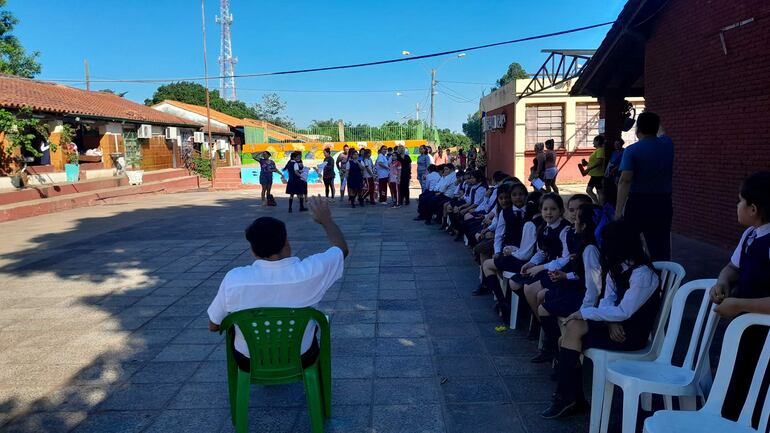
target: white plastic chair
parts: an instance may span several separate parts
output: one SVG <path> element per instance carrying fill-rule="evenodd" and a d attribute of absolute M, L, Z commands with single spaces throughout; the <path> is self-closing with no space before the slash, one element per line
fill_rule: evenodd
<path fill-rule="evenodd" d="M 635 433 L 639 399 L 642 393 L 658 394 L 664 396 L 665 409 L 672 410 L 672 396 L 680 397 L 680 406 L 695 411 L 698 397 L 705 403 L 705 394 L 701 387 L 701 375 L 711 373 L 704 371 L 704 359 L 709 356 L 709 349 L 718 321 L 709 297 L 709 290 L 718 281 L 715 279 L 702 279 L 689 282 L 678 290 L 673 303 L 668 326 L 661 352 L 654 361 L 642 360 L 618 360 L 610 363 L 607 369 L 602 416 L 601 431 L 606 433 L 610 414 L 615 384 L 623 389 L 622 433 Z M 688 297 L 696 292 L 702 292 L 699 311 L 691 335 L 686 355 L 682 367 L 673 365 L 672 361 Z M 681 397 L 692 397 L 687 400 Z"/>
<path fill-rule="evenodd" d="M 733 320 L 726 331 L 717 372 L 711 393 L 702 409 L 688 412 L 667 410 L 659 411 L 644 421 L 644 433 L 692 433 L 714 432 L 725 433 L 754 433 L 767 431 L 770 414 L 770 391 L 766 395 L 762 408 L 759 429 L 754 429 L 751 425 L 753 411 L 757 404 L 759 391 L 770 361 L 770 334 L 765 340 L 761 354 L 752 378 L 752 382 L 744 405 L 737 421 L 728 420 L 722 417 L 721 413 L 728 387 L 733 374 L 738 347 L 743 333 L 749 326 L 755 325 L 770 327 L 770 315 L 756 314 L 745 314 Z"/>
<path fill-rule="evenodd" d="M 593 370 L 591 400 L 589 433 L 599 433 L 602 419 L 602 407 L 604 400 L 604 393 L 606 378 L 606 369 L 610 362 L 621 359 L 654 360 L 659 354 L 661 350 L 665 333 L 665 326 L 669 316 L 673 299 L 685 275 L 685 269 L 680 265 L 673 262 L 653 262 L 654 267 L 660 272 L 661 286 L 663 301 L 650 343 L 643 350 L 626 352 L 595 349 L 589 349 L 583 352 L 584 357 L 591 359 L 593 363 Z M 643 398 L 643 407 L 649 407 L 649 395 Z"/>

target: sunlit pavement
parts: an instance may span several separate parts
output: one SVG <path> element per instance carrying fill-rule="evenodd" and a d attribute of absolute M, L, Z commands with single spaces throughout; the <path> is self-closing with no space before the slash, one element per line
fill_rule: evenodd
<path fill-rule="evenodd" d="M 0 430 L 32 432 L 231 432 L 222 337 L 208 331 L 205 311 L 227 269 L 252 262 L 242 230 L 255 216 L 274 215 L 287 222 L 294 253 L 303 257 L 328 247 L 323 230 L 305 213 L 287 214 L 285 198 L 277 208 L 260 208 L 252 191 L 225 193 L 202 192 L 161 196 L 129 204 L 93 207 L 1 224 L 0 272 Z M 528 363 L 537 346 L 518 331 L 497 332 L 491 297 L 471 297 L 479 271 L 467 249 L 436 228 L 412 221 L 416 205 L 394 209 L 380 205 L 351 209 L 336 202 L 333 211 L 352 248 L 344 276 L 326 295 L 319 308 L 331 315 L 333 371 L 333 418 L 327 424 L 327 431 L 368 432 L 581 432 L 587 430 L 587 418 L 582 415 L 558 421 L 543 421 L 538 416 L 555 389 L 545 366 Z M 253 389 L 249 418 L 253 432 L 302 432 L 310 429 L 302 385 Z"/>

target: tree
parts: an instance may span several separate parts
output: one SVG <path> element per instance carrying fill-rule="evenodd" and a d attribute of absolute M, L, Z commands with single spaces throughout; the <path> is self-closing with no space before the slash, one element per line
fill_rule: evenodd
<path fill-rule="evenodd" d="M 283 115 L 287 106 L 286 102 L 282 100 L 278 94 L 274 93 L 267 93 L 262 96 L 262 102 L 254 104 L 254 108 L 259 115 L 259 118 L 280 126 L 291 128 L 295 126 L 291 119 Z"/>
<path fill-rule="evenodd" d="M 497 85 L 491 89 L 492 91 L 496 90 L 517 79 L 524 79 L 529 77 L 529 76 L 523 67 L 517 62 L 512 62 L 509 66 L 507 71 L 501 78 L 496 81 Z"/>
<path fill-rule="evenodd" d="M 7 0 L 0 0 L 0 73 L 21 76 L 21 77 L 32 78 L 41 72 L 41 65 L 36 61 L 39 56 L 39 52 L 35 51 L 30 54 L 26 53 L 18 38 L 11 34 L 15 25 L 19 23 L 18 19 L 13 16 L 9 11 L 3 9 Z"/>
<path fill-rule="evenodd" d="M 205 106 L 206 102 L 205 97 L 205 87 L 199 84 L 191 82 L 178 82 L 159 86 L 151 98 L 145 100 L 145 105 L 151 106 L 166 100 L 173 100 L 199 106 Z M 218 91 L 215 90 L 210 92 L 210 100 L 220 99 Z"/>
<path fill-rule="evenodd" d="M 462 128 L 463 132 L 467 138 L 468 137 L 473 144 L 480 145 L 482 138 L 482 133 L 481 114 L 479 110 L 474 113 L 468 115 L 467 122 L 463 123 Z"/>
<path fill-rule="evenodd" d="M 438 133 L 440 142 L 440 146 L 446 148 L 452 148 L 457 147 L 461 148 L 466 149 L 470 146 L 471 140 L 466 136 L 462 134 L 456 133 L 448 129 L 438 129 Z"/>
<path fill-rule="evenodd" d="M 98 90 L 98 92 L 106 93 L 115 95 L 121 97 L 121 98 L 125 96 L 128 92 L 129 91 L 121 92 L 115 92 L 114 90 L 110 89 L 100 89 L 102 90 Z"/>

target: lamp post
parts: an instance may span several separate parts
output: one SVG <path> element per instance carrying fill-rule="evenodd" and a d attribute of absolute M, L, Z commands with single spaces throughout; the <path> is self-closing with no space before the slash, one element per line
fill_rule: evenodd
<path fill-rule="evenodd" d="M 449 62 L 453 60 L 457 60 L 462 58 L 467 55 L 464 53 L 460 53 L 455 56 L 449 58 L 444 61 L 438 68 L 434 68 L 430 70 L 431 76 L 431 83 L 430 106 L 429 119 L 430 129 L 432 133 L 434 127 L 435 107 L 436 84 L 437 84 L 436 76 L 436 72 L 443 67 Z M 402 55 L 406 56 L 410 56 L 412 53 L 406 50 L 402 50 Z"/>

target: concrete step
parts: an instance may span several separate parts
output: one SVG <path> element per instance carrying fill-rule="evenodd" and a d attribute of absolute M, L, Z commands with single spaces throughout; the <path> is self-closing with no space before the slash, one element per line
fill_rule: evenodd
<path fill-rule="evenodd" d="M 81 207 L 130 201 L 145 196 L 166 193 L 170 193 L 201 188 L 201 182 L 199 176 L 186 176 L 147 182 L 137 186 L 120 186 L 67 194 L 48 198 L 40 198 L 16 203 L 0 205 L 0 222 L 10 221 L 40 215 Z"/>
<path fill-rule="evenodd" d="M 86 192 L 119 187 L 128 186 L 128 179 L 124 176 L 119 176 L 74 182 L 49 185 L 31 186 L 21 190 L 14 190 L 0 193 L 0 206 L 41 199 L 47 199 Z M 184 169 L 167 169 L 165 170 L 149 171 L 144 173 L 143 178 L 144 183 L 148 183 L 188 176 L 188 172 Z"/>

